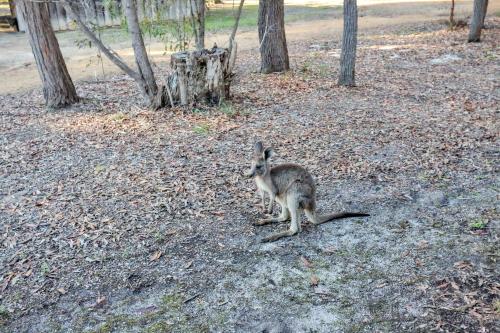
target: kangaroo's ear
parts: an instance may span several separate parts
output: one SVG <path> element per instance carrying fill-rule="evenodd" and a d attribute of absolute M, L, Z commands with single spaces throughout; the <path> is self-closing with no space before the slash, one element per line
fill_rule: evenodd
<path fill-rule="evenodd" d="M 263 153 L 264 159 L 266 160 L 273 156 L 275 154 L 273 148 L 269 147 L 265 149 Z"/>
<path fill-rule="evenodd" d="M 254 146 L 255 152 L 255 153 L 259 154 L 263 153 L 264 150 L 263 145 L 261 141 L 257 141 L 259 142 L 256 142 Z"/>

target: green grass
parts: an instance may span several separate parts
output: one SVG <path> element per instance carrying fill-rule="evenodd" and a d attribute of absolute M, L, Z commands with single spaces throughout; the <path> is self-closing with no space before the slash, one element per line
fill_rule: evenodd
<path fill-rule="evenodd" d="M 207 124 L 199 124 L 201 125 L 196 125 L 193 129 L 193 130 L 196 134 L 203 135 L 208 135 L 210 131 L 210 126 Z"/>
<path fill-rule="evenodd" d="M 483 219 L 475 219 L 477 220 L 473 220 L 469 225 L 472 229 L 477 229 L 475 230 L 481 229 L 485 229 L 488 223 L 488 221 Z"/>
<path fill-rule="evenodd" d="M 338 6 L 285 6 L 285 20 L 287 23 L 305 20 L 331 18 L 333 14 L 340 13 L 342 7 Z M 234 19 L 237 9 L 238 8 L 221 8 L 209 10 L 206 15 L 206 30 L 210 32 L 214 32 L 232 29 L 234 24 L 235 19 Z M 239 28 L 257 27 L 258 5 L 246 5 L 243 9 L 239 24 Z"/>
<path fill-rule="evenodd" d="M 234 25 L 235 16 L 237 9 L 227 8 L 223 8 L 219 9 L 212 9 L 206 12 L 206 19 L 205 23 L 207 31 L 211 32 L 215 32 L 223 30 L 232 29 Z M 244 6 L 240 20 L 239 27 L 252 27 L 257 25 L 258 6 L 254 5 L 250 5 L 248 6 Z"/>
<path fill-rule="evenodd" d="M 2 305 L 0 305 L 0 326 L 1 326 L 6 323 L 9 318 L 10 318 L 10 314 L 6 307 Z"/>
<path fill-rule="evenodd" d="M 230 118 L 235 116 L 237 112 L 236 111 L 232 104 L 228 103 L 224 101 L 225 102 L 222 102 L 219 108 L 220 111 Z"/>

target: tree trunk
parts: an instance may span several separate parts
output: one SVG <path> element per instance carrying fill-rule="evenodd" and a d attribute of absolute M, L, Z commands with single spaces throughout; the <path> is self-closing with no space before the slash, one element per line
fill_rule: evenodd
<path fill-rule="evenodd" d="M 157 105 L 187 105 L 199 103 L 211 105 L 217 105 L 229 97 L 229 91 L 232 75 L 229 71 L 229 54 L 227 49 L 221 48 L 213 48 L 209 50 L 205 49 L 200 51 L 186 52 L 179 52 L 171 55 L 171 66 L 174 72 L 167 78 L 166 86 L 162 88 L 162 101 L 157 101 Z"/>
<path fill-rule="evenodd" d="M 454 13 L 455 4 L 455 0 L 451 0 L 450 15 L 449 22 L 450 30 L 453 30 L 455 26 Z"/>
<path fill-rule="evenodd" d="M 289 60 L 285 33 L 284 18 L 284 0 L 259 0 L 258 27 L 261 58 L 261 73 L 268 73 L 285 71 L 289 69 Z"/>
<path fill-rule="evenodd" d="M 483 12 L 484 12 L 482 29 L 486 29 L 486 27 L 484 23 L 485 19 L 486 19 L 488 4 L 488 0 L 485 0 L 486 4 L 484 6 Z"/>
<path fill-rule="evenodd" d="M 343 32 L 342 46 L 340 62 L 340 74 L 338 84 L 345 86 L 355 86 L 355 65 L 357 41 L 357 5 L 356 0 L 344 0 L 343 17 L 344 17 Z"/>
<path fill-rule="evenodd" d="M 93 25 L 93 29 L 95 29 L 98 21 L 97 7 L 95 1 L 96 0 L 85 0 L 83 3 L 86 20 L 87 23 L 91 23 Z"/>
<path fill-rule="evenodd" d="M 159 19 L 158 10 L 158 5 L 156 1 L 157 0 L 150 0 L 151 14 L 151 20 L 157 20 Z"/>
<path fill-rule="evenodd" d="M 40 2 L 34 2 L 27 0 L 18 0 L 17 4 L 23 15 L 26 21 L 27 29 L 29 40 L 35 59 L 43 87 L 43 93 L 47 106 L 52 107 L 63 107 L 78 102 L 79 99 L 72 81 L 67 69 L 54 32 L 52 28 L 46 3 Z"/>
<path fill-rule="evenodd" d="M 486 15 L 487 5 L 487 0 L 474 0 L 474 4 L 473 15 L 472 19 L 468 38 L 468 42 L 480 42 L 481 32 L 484 25 L 484 20 Z"/>
<path fill-rule="evenodd" d="M 228 70 L 231 74 L 233 70 L 235 65 L 237 50 L 237 44 L 235 40 L 236 34 L 239 24 L 244 3 L 245 0 L 240 0 L 240 2 L 236 16 L 235 21 L 232 32 L 229 39 L 229 49 L 228 49 L 230 61 L 229 64 L 229 68 Z"/>
<path fill-rule="evenodd" d="M 158 89 L 149 59 L 145 47 L 139 24 L 136 5 L 136 0 L 125 0 L 126 13 L 129 31 L 131 35 L 133 49 L 134 49 L 135 58 L 139 73 L 143 80 L 138 82 L 142 94 L 145 99 L 146 103 L 152 105 L 155 99 Z"/>
<path fill-rule="evenodd" d="M 197 34 L 198 32 L 198 40 L 197 49 L 200 50 L 205 48 L 205 1 L 203 0 L 196 0 L 197 4 L 197 11 L 198 29 Z"/>
<path fill-rule="evenodd" d="M 205 45 L 205 5 L 204 0 L 189 0 L 190 12 L 191 25 L 192 27 L 195 40 L 196 48 L 198 50 L 204 49 Z"/>

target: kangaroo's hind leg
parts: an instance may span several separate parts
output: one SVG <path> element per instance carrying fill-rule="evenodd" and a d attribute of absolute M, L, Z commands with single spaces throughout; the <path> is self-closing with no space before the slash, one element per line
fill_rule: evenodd
<path fill-rule="evenodd" d="M 254 223 L 255 225 L 260 226 L 272 223 L 283 222 L 287 221 L 290 217 L 290 213 L 288 208 L 284 205 L 281 205 L 281 212 L 279 217 L 273 218 L 268 218 L 260 220 Z"/>
<path fill-rule="evenodd" d="M 292 236 L 298 233 L 301 229 L 300 222 L 300 209 L 296 201 L 291 201 L 292 205 L 288 207 L 291 215 L 291 222 L 290 229 L 286 231 L 282 232 L 276 233 L 262 239 L 262 242 L 272 242 L 284 237 Z"/>
<path fill-rule="evenodd" d="M 307 218 L 312 224 L 316 224 L 314 225 L 320 224 L 320 222 L 317 216 L 315 211 L 310 209 L 305 209 L 304 211 Z"/>

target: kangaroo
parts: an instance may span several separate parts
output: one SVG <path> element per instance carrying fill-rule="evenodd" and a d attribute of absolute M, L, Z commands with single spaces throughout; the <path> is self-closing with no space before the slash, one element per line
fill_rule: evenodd
<path fill-rule="evenodd" d="M 353 213 L 349 212 L 330 214 L 323 216 L 318 216 L 316 210 L 316 188 L 315 183 L 310 173 L 305 169 L 298 165 L 288 163 L 270 167 L 269 160 L 275 153 L 271 147 L 264 149 L 262 142 L 257 142 L 254 147 L 254 152 L 250 169 L 245 176 L 254 178 L 261 198 L 262 206 L 264 212 L 272 212 L 273 204 L 275 200 L 281 205 L 281 213 L 279 217 L 273 217 L 264 219 L 256 222 L 255 225 L 260 226 L 271 223 L 284 222 L 291 218 L 291 225 L 289 230 L 282 232 L 276 233 L 262 239 L 262 242 L 272 242 L 284 237 L 292 236 L 301 231 L 300 213 L 303 211 L 308 219 L 312 224 L 317 225 L 336 219 L 351 217 L 358 217 L 369 216 L 369 214 L 363 213 Z M 266 210 L 265 204 L 265 194 L 267 193 L 270 201 Z"/>

